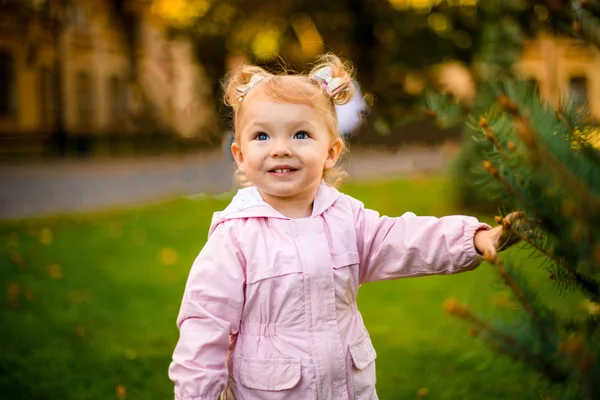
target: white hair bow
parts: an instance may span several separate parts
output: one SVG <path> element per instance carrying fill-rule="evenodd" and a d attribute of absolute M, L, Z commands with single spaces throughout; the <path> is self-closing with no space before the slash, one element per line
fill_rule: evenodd
<path fill-rule="evenodd" d="M 239 93 L 238 100 L 239 101 L 241 102 L 244 97 L 250 89 L 252 89 L 255 85 L 264 80 L 264 76 L 257 74 L 253 74 L 249 82 L 246 84 L 236 87 L 236 91 Z"/>
<path fill-rule="evenodd" d="M 336 96 L 339 92 L 343 90 L 348 86 L 348 82 L 344 82 L 341 78 L 333 78 L 332 73 L 331 67 L 327 66 L 318 70 L 308 78 L 314 81 L 321 84 L 322 88 L 326 91 L 329 96 L 332 97 Z"/>

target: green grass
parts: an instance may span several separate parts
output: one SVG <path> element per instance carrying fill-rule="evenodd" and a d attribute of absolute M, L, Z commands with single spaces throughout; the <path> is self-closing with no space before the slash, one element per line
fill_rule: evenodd
<path fill-rule="evenodd" d="M 0 315 L 0 397 L 8 399 L 172 399 L 172 385 L 167 376 L 167 370 L 178 335 L 175 322 L 189 267 L 204 243 L 212 213 L 223 208 L 229 199 L 206 198 L 199 201 L 183 199 L 153 206 L 82 216 L 64 216 L 0 224 L 3 256 L 0 260 L 0 287 L 3 304 Z M 378 353 L 378 391 L 381 399 L 414 399 L 419 389 L 428 388 L 428 399 L 540 399 L 539 390 L 546 387 L 537 375 L 490 350 L 467 334 L 467 324 L 443 312 L 443 301 L 452 295 L 487 316 L 509 315 L 514 312 L 498 306 L 499 292 L 505 292 L 491 267 L 485 264 L 476 271 L 452 276 L 440 276 L 368 284 L 361 288 L 359 304 Z M 399 215 L 406 211 L 437 216 L 459 213 L 452 205 L 452 193 L 448 182 L 443 176 L 365 185 L 347 185 L 342 189 L 384 214 Z M 556 298 L 537 260 L 529 260 L 527 251 L 511 251 L 515 258 L 525 259 L 523 267 L 542 294 L 565 312 L 576 299 Z"/>

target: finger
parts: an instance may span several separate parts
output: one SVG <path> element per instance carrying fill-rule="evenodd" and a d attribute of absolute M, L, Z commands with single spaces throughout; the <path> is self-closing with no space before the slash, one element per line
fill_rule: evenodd
<path fill-rule="evenodd" d="M 496 250 L 494 247 L 490 246 L 491 247 L 487 247 L 484 251 L 484 260 L 490 263 L 492 263 L 495 261 L 497 253 L 496 254 Z"/>
<path fill-rule="evenodd" d="M 508 246 L 520 241 L 520 235 L 516 234 L 518 231 L 519 226 L 525 217 L 525 213 L 521 211 L 517 211 L 509 214 L 502 220 L 502 232 L 499 245 L 504 247 L 505 243 Z"/>
<path fill-rule="evenodd" d="M 525 213 L 521 211 L 515 211 L 505 216 L 502 222 L 503 226 L 507 226 L 509 227 L 513 224 L 518 224 L 524 217 L 525 219 Z"/>
<path fill-rule="evenodd" d="M 513 245 L 521 240 L 521 237 L 517 229 L 513 226 L 512 228 L 508 227 L 503 227 L 501 233 L 498 238 L 498 242 L 496 243 L 496 247 L 504 249 L 505 248 Z"/>

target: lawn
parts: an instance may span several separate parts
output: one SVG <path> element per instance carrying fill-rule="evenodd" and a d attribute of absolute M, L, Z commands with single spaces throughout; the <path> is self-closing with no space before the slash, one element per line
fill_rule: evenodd
<path fill-rule="evenodd" d="M 195 200 L 181 199 L 157 205 L 101 213 L 0 223 L 3 255 L 0 262 L 0 287 L 4 296 L 0 316 L 0 399 L 172 399 L 172 385 L 166 376 L 171 354 L 178 336 L 175 321 L 189 267 L 205 241 L 212 212 L 223 208 L 229 199 L 204 198 Z M 378 353 L 378 391 L 381 399 L 410 399 L 425 396 L 429 399 L 540 399 L 544 383 L 537 375 L 488 349 L 470 336 L 466 324 L 444 312 L 442 304 L 449 297 L 455 297 L 475 311 L 490 317 L 511 317 L 513 303 L 490 266 L 485 264 L 476 271 L 453 276 L 439 276 L 368 284 L 361 288 L 359 304 Z M 344 186 L 343 190 L 384 214 L 399 215 L 406 211 L 438 216 L 460 212 L 453 206 L 450 181 L 443 177 L 424 177 L 411 180 Z M 577 298 L 556 298 L 544 271 L 526 250 L 511 250 L 511 257 L 522 259 L 524 270 L 545 297 L 564 313 Z"/>

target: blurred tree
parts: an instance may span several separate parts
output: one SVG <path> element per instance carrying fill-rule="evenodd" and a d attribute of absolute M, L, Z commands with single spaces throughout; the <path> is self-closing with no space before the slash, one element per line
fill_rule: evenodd
<path fill-rule="evenodd" d="M 140 29 L 142 21 L 142 16 L 144 9 L 147 5 L 144 0 L 107 0 L 106 3 L 109 8 L 112 24 L 116 26 L 116 30 L 121 33 L 120 37 L 127 56 L 127 65 L 128 69 L 127 80 L 128 91 L 136 102 L 136 107 L 131 107 L 126 110 L 126 116 L 130 123 L 145 132 L 162 125 L 156 117 L 155 112 L 151 103 L 148 99 L 144 86 L 140 81 L 140 60 L 138 52 L 141 44 L 140 33 Z M 71 0 L 61 0 L 64 1 L 73 1 Z"/>
<path fill-rule="evenodd" d="M 214 83 L 215 97 L 220 98 L 219 81 L 227 71 L 227 59 L 232 55 L 243 55 L 251 61 L 268 67 L 277 68 L 284 59 L 293 69 L 312 61 L 321 52 L 331 51 L 353 61 L 357 65 L 358 79 L 365 93 L 372 94 L 376 102 L 376 114 L 372 119 L 380 132 L 385 132 L 409 115 L 414 114 L 424 87 L 429 82 L 427 68 L 450 58 L 462 60 L 467 63 L 471 62 L 472 49 L 478 42 L 480 26 L 476 0 L 430 0 L 412 1 L 390 0 L 349 0 L 325 3 L 317 0 L 285 0 L 273 3 L 267 0 L 217 2 L 210 0 L 179 0 L 175 1 L 153 0 L 153 11 L 166 19 L 173 29 L 173 34 L 186 34 L 196 39 L 198 57 Z"/>
<path fill-rule="evenodd" d="M 471 193 L 486 191 L 491 204 L 523 210 L 525 215 L 518 224 L 499 217 L 495 219 L 513 236 L 517 237 L 542 257 L 559 296 L 564 290 L 575 290 L 585 298 L 579 305 L 580 312 L 573 310 L 565 317 L 547 307 L 516 265 L 499 257 L 486 256 L 523 310 L 510 321 L 490 323 L 453 299 L 448 299 L 445 310 L 471 323 L 471 333 L 501 352 L 535 369 L 552 383 L 554 393 L 546 393 L 544 398 L 569 399 L 600 399 L 600 210 L 600 153 L 594 146 L 589 116 L 586 109 L 574 102 L 565 101 L 557 109 L 542 101 L 532 86 L 513 77 L 510 60 L 523 34 L 518 22 L 519 8 L 530 6 L 532 2 L 513 0 L 487 0 L 486 5 L 490 15 L 503 15 L 498 20 L 486 20 L 483 30 L 484 36 L 478 57 L 481 76 L 485 77 L 471 108 L 447 95 L 431 96 L 428 104 L 445 123 L 463 122 L 468 112 L 467 125 L 471 137 L 470 158 L 465 162 L 478 171 L 467 178 L 480 177 L 478 184 L 472 185 Z M 555 1 L 540 2 L 552 13 L 563 13 L 572 10 L 574 32 L 598 46 L 600 27 L 600 1 L 574 0 L 567 9 L 565 2 Z M 565 15 L 556 15 L 556 27 L 564 27 Z"/>
<path fill-rule="evenodd" d="M 571 30 L 572 22 L 570 1 L 558 0 L 511 0 L 505 2 L 491 1 L 480 4 L 479 10 L 481 39 L 474 48 L 472 58 L 475 71 L 474 76 L 477 89 L 475 98 L 465 103 L 465 99 L 452 93 L 447 96 L 447 100 L 453 97 L 457 100 L 451 113 L 444 113 L 437 121 L 445 128 L 459 126 L 464 120 L 465 105 L 475 115 L 479 115 L 489 109 L 494 104 L 496 95 L 502 91 L 503 82 L 507 79 L 516 80 L 515 67 L 523 49 L 523 41 L 534 36 L 540 32 L 559 34 Z M 468 208 L 486 212 L 495 212 L 494 194 L 498 190 L 492 186 L 485 190 L 474 190 L 474 186 L 481 189 L 480 183 L 486 180 L 487 174 L 480 166 L 477 145 L 471 140 L 472 130 L 465 126 L 461 152 L 453 167 L 453 174 L 457 176 L 458 200 L 461 205 Z M 513 204 L 511 197 L 505 197 L 501 205 L 509 207 Z M 525 86 L 529 85 L 531 90 L 535 91 L 534 83 L 522 82 Z M 448 90 L 438 85 L 437 90 Z"/>

